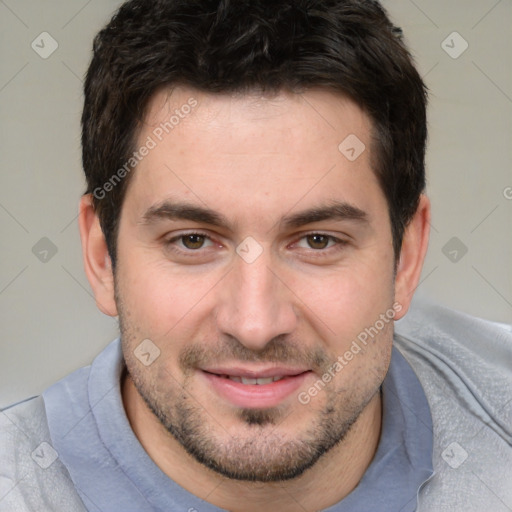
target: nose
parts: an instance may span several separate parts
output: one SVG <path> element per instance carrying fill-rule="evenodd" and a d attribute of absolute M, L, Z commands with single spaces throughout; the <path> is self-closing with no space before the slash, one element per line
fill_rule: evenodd
<path fill-rule="evenodd" d="M 293 302 L 293 294 L 279 277 L 277 271 L 272 269 L 271 259 L 263 254 L 255 261 L 249 264 L 241 258 L 237 257 L 231 270 L 227 275 L 223 284 L 221 298 L 217 306 L 216 319 L 219 331 L 235 338 L 248 349 L 255 351 L 263 350 L 270 341 L 278 336 L 292 333 L 297 326 L 297 318 Z"/>

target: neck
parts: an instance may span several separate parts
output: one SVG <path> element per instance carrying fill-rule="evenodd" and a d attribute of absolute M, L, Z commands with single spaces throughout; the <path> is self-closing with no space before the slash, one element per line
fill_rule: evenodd
<path fill-rule="evenodd" d="M 262 512 L 279 507 L 280 512 L 294 512 L 298 509 L 310 512 L 330 507 L 343 499 L 356 487 L 374 457 L 379 441 L 381 426 L 381 395 L 379 391 L 367 405 L 342 442 L 323 455 L 315 465 L 300 476 L 291 480 L 273 483 L 245 482 L 230 479 L 218 474 L 199 463 L 185 451 L 181 445 L 169 434 L 143 401 L 128 375 L 124 380 L 122 387 L 124 407 L 134 433 L 150 457 L 167 476 L 189 492 L 218 507 L 233 512 Z"/>

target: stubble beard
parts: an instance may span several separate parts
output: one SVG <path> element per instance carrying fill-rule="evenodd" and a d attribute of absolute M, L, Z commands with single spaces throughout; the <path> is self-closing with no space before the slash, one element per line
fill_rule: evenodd
<path fill-rule="evenodd" d="M 200 404 L 201 400 L 190 392 L 192 372 L 189 367 L 184 369 L 185 380 L 180 385 L 164 366 L 164 357 L 149 370 L 141 364 L 134 355 L 133 350 L 143 338 L 128 320 L 130 316 L 116 292 L 122 343 L 127 373 L 144 402 L 170 435 L 198 462 L 215 472 L 230 479 L 254 482 L 280 482 L 298 477 L 318 462 L 321 457 L 343 441 L 366 407 L 379 390 L 387 369 L 384 361 L 380 368 L 372 368 L 373 379 L 363 387 L 356 384 L 349 390 L 340 390 L 328 385 L 320 393 L 325 394 L 324 404 L 315 414 L 309 425 L 298 430 L 292 438 L 279 427 L 286 420 L 290 412 L 279 406 L 271 409 L 238 409 L 233 413 L 240 426 L 240 434 L 232 435 L 222 425 L 222 418 L 218 421 Z M 288 361 L 282 355 L 293 350 L 277 340 L 263 360 Z M 245 354 L 241 359 L 257 360 L 255 356 L 247 354 L 247 349 L 234 340 L 238 344 L 223 352 L 228 356 Z M 317 354 L 316 364 L 328 365 L 329 359 L 324 353 L 323 358 Z M 190 360 L 190 352 L 181 354 L 180 362 Z M 201 353 L 203 348 L 195 344 L 194 349 Z"/>

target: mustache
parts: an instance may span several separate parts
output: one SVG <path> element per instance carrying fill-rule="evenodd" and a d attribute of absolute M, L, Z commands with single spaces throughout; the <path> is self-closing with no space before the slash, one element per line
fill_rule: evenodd
<path fill-rule="evenodd" d="M 304 366 L 310 368 L 314 371 L 322 371 L 330 366 L 335 358 L 330 357 L 321 347 L 308 348 L 290 340 L 285 336 L 279 336 L 272 339 L 259 351 L 249 349 L 234 337 L 226 336 L 223 340 L 212 344 L 206 342 L 201 344 L 197 343 L 189 345 L 181 351 L 178 359 L 180 367 L 185 371 L 219 363 L 238 361 L 254 363 L 270 363 L 294 366 Z"/>

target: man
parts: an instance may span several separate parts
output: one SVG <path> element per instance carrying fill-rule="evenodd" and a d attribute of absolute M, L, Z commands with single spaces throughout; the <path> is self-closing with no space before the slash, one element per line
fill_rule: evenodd
<path fill-rule="evenodd" d="M 1 510 L 176 511 L 377 511 L 512 510 L 511 336 L 500 327 L 428 304 L 408 319 L 402 335 L 394 334 L 394 321 L 405 317 L 418 282 L 428 242 L 430 207 L 424 192 L 425 89 L 399 34 L 377 2 L 368 0 L 248 1 L 133 0 L 126 3 L 95 39 L 94 54 L 86 79 L 83 119 L 83 162 L 89 188 L 80 203 L 80 223 L 85 269 L 100 310 L 119 319 L 121 335 L 87 367 L 70 375 L 37 397 L 2 411 Z"/>

